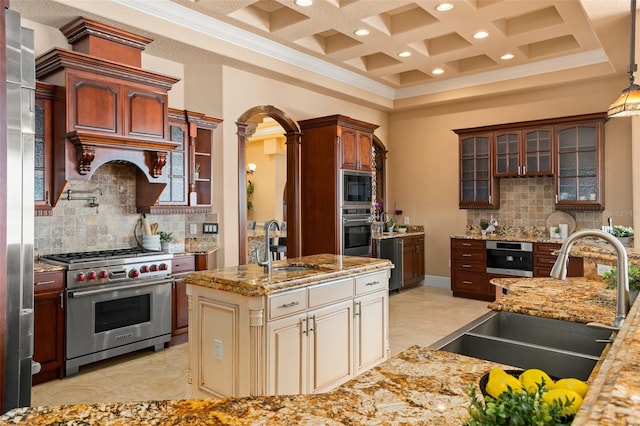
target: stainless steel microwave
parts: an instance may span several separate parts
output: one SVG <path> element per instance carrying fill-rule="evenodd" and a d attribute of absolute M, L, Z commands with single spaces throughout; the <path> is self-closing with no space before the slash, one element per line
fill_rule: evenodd
<path fill-rule="evenodd" d="M 372 183 L 373 177 L 371 172 L 343 170 L 342 175 L 341 197 L 343 206 L 372 206 Z"/>

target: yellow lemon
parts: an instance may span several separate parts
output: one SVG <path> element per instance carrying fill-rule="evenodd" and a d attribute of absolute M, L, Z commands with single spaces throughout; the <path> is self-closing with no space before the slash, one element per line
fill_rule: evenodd
<path fill-rule="evenodd" d="M 527 369 L 519 376 L 519 380 L 524 388 L 530 393 L 536 392 L 538 389 L 538 384 L 542 384 L 544 378 L 544 388 L 548 389 L 552 389 L 556 386 L 554 382 L 547 373 L 539 369 Z"/>
<path fill-rule="evenodd" d="M 565 407 L 561 410 L 561 415 L 574 415 L 580 407 L 584 399 L 576 392 L 568 389 L 560 389 L 552 389 L 542 394 L 542 399 L 549 404 L 553 404 L 554 401 L 557 401 L 557 403 L 564 406 L 567 400 L 572 401 L 572 402 L 569 406 Z"/>
<path fill-rule="evenodd" d="M 486 387 L 486 393 L 493 397 L 497 399 L 503 392 L 507 391 L 509 387 L 514 391 L 522 390 L 521 384 L 518 379 L 510 375 L 503 371 L 502 372 L 498 371 L 493 372 L 493 371 L 489 373 L 489 378 Z"/>
<path fill-rule="evenodd" d="M 556 388 L 568 389 L 574 391 L 584 398 L 584 397 L 587 392 L 589 387 L 586 383 L 581 380 L 574 378 L 565 378 L 559 380 L 555 382 Z"/>

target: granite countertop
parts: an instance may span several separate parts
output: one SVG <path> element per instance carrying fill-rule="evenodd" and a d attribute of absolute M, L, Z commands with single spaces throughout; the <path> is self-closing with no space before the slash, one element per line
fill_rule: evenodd
<path fill-rule="evenodd" d="M 404 233 L 394 232 L 384 232 L 372 235 L 372 240 L 379 240 L 395 238 L 401 238 L 405 237 L 414 236 L 424 235 L 424 231 L 408 231 Z"/>
<path fill-rule="evenodd" d="M 0 418 L 6 424 L 27 424 L 32 426 L 53 425 L 155 425 L 296 425 L 303 424 L 326 425 L 398 424 L 413 425 L 460 425 L 467 416 L 468 397 L 466 390 L 471 383 L 476 385 L 481 377 L 493 367 L 504 365 L 422 347 L 414 346 L 391 358 L 384 363 L 366 372 L 331 392 L 325 394 L 185 400 L 157 401 L 24 408 L 12 410 Z"/>
<path fill-rule="evenodd" d="M 34 262 L 34 273 L 53 272 L 58 271 L 62 271 L 66 270 L 66 267 L 61 265 L 56 265 L 44 262 L 38 260 Z"/>
<path fill-rule="evenodd" d="M 393 264 L 389 260 L 363 257 L 321 254 L 275 261 L 271 264 L 275 267 L 290 266 L 303 266 L 311 268 L 306 270 L 291 271 L 273 269 L 270 274 L 264 273 L 264 268 L 256 264 L 243 265 L 213 270 L 193 272 L 184 279 L 185 284 L 197 285 L 247 296 L 262 296 L 281 291 L 309 285 L 321 281 L 351 276 L 368 272 L 392 268 Z"/>
<path fill-rule="evenodd" d="M 451 238 L 476 240 L 493 241 L 507 241 L 520 242 L 543 243 L 563 244 L 563 239 L 555 239 L 538 235 L 510 235 L 488 234 L 484 236 L 479 234 L 462 234 L 458 235 L 452 235 Z"/>

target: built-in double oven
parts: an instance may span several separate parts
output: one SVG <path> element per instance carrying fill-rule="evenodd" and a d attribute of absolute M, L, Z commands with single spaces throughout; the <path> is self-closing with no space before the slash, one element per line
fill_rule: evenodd
<path fill-rule="evenodd" d="M 372 256 L 372 227 L 373 219 L 371 210 L 372 206 L 372 187 L 373 177 L 371 172 L 360 171 L 342 170 L 340 192 L 341 204 L 340 213 L 341 235 L 341 254 L 351 256 Z"/>

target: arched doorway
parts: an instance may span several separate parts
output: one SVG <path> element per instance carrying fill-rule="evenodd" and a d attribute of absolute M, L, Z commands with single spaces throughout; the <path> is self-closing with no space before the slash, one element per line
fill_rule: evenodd
<path fill-rule="evenodd" d="M 239 265 L 247 264 L 247 235 L 246 230 L 247 210 L 246 187 L 246 152 L 247 130 L 252 123 L 267 117 L 274 119 L 284 130 L 284 134 L 286 139 L 287 165 L 286 204 L 288 206 L 286 214 L 287 226 L 287 249 L 288 257 L 297 257 L 301 255 L 300 228 L 300 202 L 300 131 L 296 122 L 285 113 L 272 105 L 256 106 L 248 110 L 237 119 L 238 151 L 238 186 L 239 212 L 238 216 L 239 244 Z"/>

